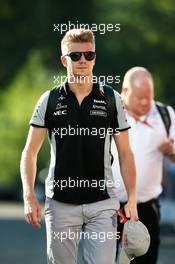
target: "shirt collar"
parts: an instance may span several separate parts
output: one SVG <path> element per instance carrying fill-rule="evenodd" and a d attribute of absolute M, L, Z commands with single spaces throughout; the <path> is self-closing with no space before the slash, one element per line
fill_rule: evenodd
<path fill-rule="evenodd" d="M 65 96 L 71 93 L 72 92 L 69 86 L 67 78 L 62 84 L 61 82 L 60 89 L 60 93 L 64 95 Z M 101 84 L 99 83 L 94 83 L 93 86 L 92 92 L 90 92 L 94 95 L 98 95 L 102 93 L 101 88 Z"/>

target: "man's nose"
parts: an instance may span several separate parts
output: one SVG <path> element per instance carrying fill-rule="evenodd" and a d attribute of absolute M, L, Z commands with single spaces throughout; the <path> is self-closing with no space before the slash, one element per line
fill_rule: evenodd
<path fill-rule="evenodd" d="M 142 99 L 141 103 L 144 107 L 145 106 L 149 104 L 149 100 L 145 98 L 146 99 Z"/>
<path fill-rule="evenodd" d="M 86 60 L 83 53 L 82 53 L 81 57 L 79 61 L 79 62 L 83 63 L 81 62 L 86 62 Z"/>

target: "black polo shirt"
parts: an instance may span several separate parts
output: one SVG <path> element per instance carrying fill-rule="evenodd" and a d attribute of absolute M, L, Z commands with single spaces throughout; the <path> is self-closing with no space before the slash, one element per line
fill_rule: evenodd
<path fill-rule="evenodd" d="M 114 91 L 114 95 L 116 104 L 116 114 L 111 120 L 108 110 L 106 99 L 104 95 L 103 86 L 100 84 L 94 84 L 92 91 L 87 97 L 85 97 L 80 106 L 74 93 L 71 91 L 67 82 L 44 93 L 39 100 L 30 121 L 30 125 L 38 127 L 46 127 L 48 131 L 51 148 L 51 156 L 49 172 L 46 181 L 46 196 L 65 203 L 81 204 L 94 202 L 106 199 L 112 197 L 116 197 L 117 191 L 113 177 L 111 167 L 111 158 L 110 151 L 111 135 L 116 132 L 125 130 L 129 128 L 125 115 L 123 106 L 121 100 L 120 95 Z"/>

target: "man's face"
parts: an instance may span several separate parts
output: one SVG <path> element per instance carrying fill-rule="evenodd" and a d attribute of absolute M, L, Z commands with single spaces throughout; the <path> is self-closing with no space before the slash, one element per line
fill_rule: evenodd
<path fill-rule="evenodd" d="M 142 78 L 144 79 L 139 80 L 132 85 L 132 87 L 128 88 L 123 88 L 122 94 L 123 94 L 124 101 L 127 109 L 135 114 L 139 116 L 145 115 L 150 111 L 153 98 L 153 85 L 151 81 L 147 78 Z"/>
<path fill-rule="evenodd" d="M 61 60 L 63 64 L 67 69 L 68 75 L 75 76 L 90 76 L 92 75 L 93 67 L 95 63 L 95 59 L 94 59 L 91 61 L 86 60 L 83 54 L 80 59 L 81 60 L 76 61 L 72 61 L 70 57 L 68 56 L 61 56 Z M 72 52 L 81 52 L 94 51 L 92 43 L 88 42 L 84 43 L 70 43 L 69 45 L 67 54 L 69 54 Z"/>

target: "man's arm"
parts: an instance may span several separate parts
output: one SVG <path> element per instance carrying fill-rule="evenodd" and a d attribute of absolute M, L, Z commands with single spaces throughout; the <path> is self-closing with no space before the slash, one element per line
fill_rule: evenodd
<path fill-rule="evenodd" d="M 42 145 L 47 132 L 47 128 L 40 128 L 31 126 L 29 130 L 29 133 L 27 139 L 26 144 L 22 153 L 20 165 L 21 176 L 23 188 L 24 210 L 25 217 L 27 222 L 30 224 L 32 224 L 37 227 L 40 227 L 41 211 L 41 207 L 35 195 L 34 190 L 34 186 L 36 175 L 36 168 L 37 156 L 40 149 Z"/>
<path fill-rule="evenodd" d="M 171 121 L 171 125 L 169 131 L 169 137 L 158 147 L 159 151 L 173 162 L 175 162 L 175 113 L 174 109 L 170 106 L 168 106 L 168 110 L 170 117 Z"/>
<path fill-rule="evenodd" d="M 125 211 L 126 217 L 136 221 L 138 220 L 137 206 L 136 191 L 136 173 L 134 157 L 132 151 L 130 147 L 129 140 L 128 131 L 124 131 L 118 134 L 114 134 L 114 138 L 118 151 L 120 167 L 121 172 L 128 196 L 128 201 L 124 208 L 125 208 Z"/>
<path fill-rule="evenodd" d="M 174 140 L 170 139 L 168 139 L 162 143 L 158 148 L 160 152 L 161 152 L 173 162 L 175 162 L 175 144 Z"/>

